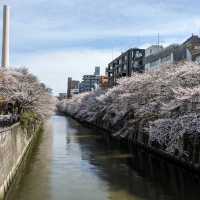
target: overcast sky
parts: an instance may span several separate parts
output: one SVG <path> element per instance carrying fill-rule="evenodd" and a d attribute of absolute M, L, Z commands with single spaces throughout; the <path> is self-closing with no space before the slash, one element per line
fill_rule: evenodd
<path fill-rule="evenodd" d="M 178 43 L 183 41 L 193 33 L 200 34 L 200 1 L 196 0 L 139 0 L 59 0 L 0 0 L 0 5 L 7 4 L 11 7 L 11 62 L 12 66 L 26 66 L 34 73 L 45 83 L 54 90 L 54 93 L 62 92 L 66 92 L 67 86 L 67 77 L 71 76 L 75 79 L 81 79 L 82 75 L 87 73 L 91 74 L 94 70 L 94 66 L 101 66 L 101 72 L 104 73 L 105 67 L 110 60 L 115 56 L 129 48 L 134 47 L 146 47 L 157 42 L 157 33 L 160 32 L 160 40 L 163 45 L 167 45 L 171 43 Z M 1 18 L 2 19 L 2 9 L 0 9 Z M 0 26 L 2 28 L 2 21 L 1 19 Z"/>

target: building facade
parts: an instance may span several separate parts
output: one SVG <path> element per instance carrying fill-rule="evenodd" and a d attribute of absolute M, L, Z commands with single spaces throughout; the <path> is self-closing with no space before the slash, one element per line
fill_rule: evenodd
<path fill-rule="evenodd" d="M 198 63 L 200 63 L 200 38 L 197 36 L 193 35 L 183 43 L 180 45 L 177 44 L 171 45 L 165 48 L 159 47 L 161 46 L 154 47 L 154 51 L 151 51 L 151 55 L 150 52 L 149 54 L 151 47 L 148 48 L 145 53 L 145 70 L 151 70 L 158 69 L 161 65 L 172 64 L 179 63 L 177 62 L 184 61 L 192 61 Z"/>
<path fill-rule="evenodd" d="M 99 86 L 100 80 L 100 76 L 92 75 L 84 75 L 81 84 L 80 82 L 79 91 L 80 93 L 85 92 L 91 91 L 97 89 Z"/>
<path fill-rule="evenodd" d="M 100 75 L 100 67 L 98 66 L 99 67 L 95 67 L 95 70 L 93 75 L 84 75 L 80 84 L 79 85 L 79 91 L 80 93 L 85 92 L 91 91 L 96 89 L 99 88 L 101 76 Z"/>
<path fill-rule="evenodd" d="M 100 76 L 100 66 L 96 66 L 95 69 L 94 75 L 96 76 Z"/>
<path fill-rule="evenodd" d="M 141 73 L 144 71 L 144 67 L 145 67 L 144 63 L 145 49 L 133 48 L 126 51 L 126 52 L 121 54 L 120 56 L 115 59 L 110 63 L 109 63 L 107 68 L 106 69 L 106 73 L 108 77 L 108 81 L 109 87 L 116 85 L 118 79 L 122 77 L 131 76 L 131 74 L 137 72 Z"/>
<path fill-rule="evenodd" d="M 158 53 L 163 50 L 163 46 L 159 45 L 153 45 L 149 47 L 150 48 L 145 49 L 145 55 L 146 57 L 152 55 L 156 54 L 157 53 Z"/>
<path fill-rule="evenodd" d="M 69 98 L 73 96 L 74 95 L 79 93 L 79 86 L 80 82 L 76 80 L 72 80 L 72 78 L 70 77 L 68 77 L 68 82 L 67 97 Z"/>

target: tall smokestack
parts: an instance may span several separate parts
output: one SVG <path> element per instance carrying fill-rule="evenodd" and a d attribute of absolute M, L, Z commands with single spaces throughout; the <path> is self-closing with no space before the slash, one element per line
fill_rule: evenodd
<path fill-rule="evenodd" d="M 10 9 L 6 4 L 3 8 L 3 33 L 2 50 L 2 67 L 9 67 L 9 49 L 10 41 L 9 43 L 10 31 Z"/>

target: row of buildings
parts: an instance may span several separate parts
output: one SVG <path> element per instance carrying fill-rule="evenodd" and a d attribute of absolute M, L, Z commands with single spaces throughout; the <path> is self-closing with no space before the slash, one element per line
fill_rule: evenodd
<path fill-rule="evenodd" d="M 106 74 L 108 77 L 109 87 L 116 85 L 117 79 L 123 77 L 127 76 L 131 76 L 135 72 L 141 73 L 147 70 L 151 70 L 159 68 L 161 65 L 170 64 L 174 64 L 181 61 L 192 61 L 200 64 L 200 39 L 197 35 L 193 35 L 184 42 L 185 43 L 179 44 L 174 44 L 169 46 L 165 48 L 160 45 L 153 45 L 146 49 L 132 48 L 123 53 L 118 57 L 108 64 L 108 66 L 106 69 Z"/>
<path fill-rule="evenodd" d="M 108 77 L 104 75 L 105 76 L 100 75 L 100 68 L 98 65 L 95 69 L 94 74 L 92 74 L 84 75 L 81 82 L 76 80 L 74 80 L 70 77 L 68 77 L 68 86 L 67 93 L 61 93 L 60 96 L 61 99 L 66 98 L 70 98 L 75 95 L 80 93 L 87 92 L 97 89 L 100 87 L 104 89 L 106 89 L 108 86 Z"/>
<path fill-rule="evenodd" d="M 59 98 L 69 98 L 77 94 L 94 90 L 100 87 L 104 89 L 115 86 L 118 78 L 131 76 L 134 72 L 142 73 L 146 70 L 151 70 L 158 69 L 162 65 L 170 64 L 174 64 L 181 61 L 192 61 L 200 64 L 200 39 L 197 35 L 193 35 L 181 44 L 173 44 L 165 48 L 161 45 L 153 45 L 146 49 L 134 48 L 129 49 L 113 60 L 109 63 L 104 76 L 100 75 L 100 67 L 95 67 L 95 72 L 91 75 L 84 75 L 81 82 L 74 80 L 70 77 L 68 79 L 68 86 L 67 93 L 61 93 Z"/>

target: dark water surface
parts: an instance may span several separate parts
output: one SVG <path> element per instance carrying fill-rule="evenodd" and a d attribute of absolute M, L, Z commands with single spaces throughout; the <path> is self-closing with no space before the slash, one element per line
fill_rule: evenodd
<path fill-rule="evenodd" d="M 130 154 L 124 150 L 120 150 L 119 145 L 115 144 L 110 144 L 93 130 L 84 127 L 70 118 L 66 118 L 61 116 L 54 116 L 45 129 L 45 131 L 42 135 L 38 144 L 34 151 L 27 168 L 24 173 L 24 177 L 11 196 L 9 200 L 145 200 L 171 200 L 176 199 L 195 200 L 200 199 L 200 181 L 199 177 L 183 170 L 175 167 L 146 154 L 141 152 Z"/>

